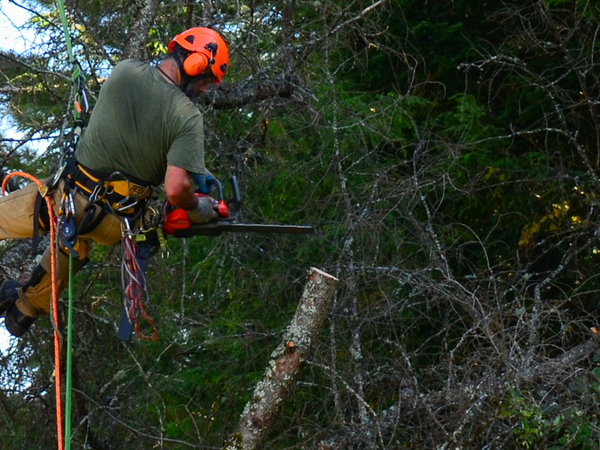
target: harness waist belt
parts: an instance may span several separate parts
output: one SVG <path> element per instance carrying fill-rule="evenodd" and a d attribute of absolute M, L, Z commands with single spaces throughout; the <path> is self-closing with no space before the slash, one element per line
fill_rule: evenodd
<path fill-rule="evenodd" d="M 99 173 L 85 167 L 79 163 L 74 162 L 71 167 L 66 170 L 66 177 L 71 180 L 81 191 L 87 195 L 92 202 L 102 202 L 113 212 L 122 216 L 128 217 L 137 215 L 145 206 L 148 198 L 152 195 L 152 186 L 142 181 L 130 176 L 115 172 L 108 176 Z"/>

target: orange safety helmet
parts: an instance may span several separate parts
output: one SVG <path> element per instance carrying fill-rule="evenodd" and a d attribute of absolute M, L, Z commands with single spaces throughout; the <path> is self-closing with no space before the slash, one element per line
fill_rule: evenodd
<path fill-rule="evenodd" d="M 185 59 L 182 64 L 182 68 L 186 75 L 193 77 L 202 74 L 209 68 L 220 83 L 226 72 L 229 62 L 229 57 L 227 45 L 221 36 L 215 31 L 211 29 L 202 27 L 197 27 L 189 29 L 174 37 L 168 46 L 169 53 L 173 52 L 175 44 L 179 45 L 184 49 L 191 52 Z"/>

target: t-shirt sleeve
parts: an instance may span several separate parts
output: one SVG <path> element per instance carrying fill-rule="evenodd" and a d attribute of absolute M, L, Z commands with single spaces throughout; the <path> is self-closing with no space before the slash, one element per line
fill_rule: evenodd
<path fill-rule="evenodd" d="M 180 119 L 174 129 L 174 137 L 167 153 L 167 164 L 181 168 L 193 173 L 204 174 L 206 171 L 204 157 L 204 139 L 203 116 L 197 109 L 193 108 L 191 115 L 189 109 L 180 115 Z"/>

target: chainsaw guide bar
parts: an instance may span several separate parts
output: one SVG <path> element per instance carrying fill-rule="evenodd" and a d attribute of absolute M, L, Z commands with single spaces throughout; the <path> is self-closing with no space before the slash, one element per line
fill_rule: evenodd
<path fill-rule="evenodd" d="M 196 236 L 218 236 L 225 232 L 275 234 L 310 234 L 315 232 L 313 226 L 280 224 L 246 224 L 237 222 L 241 212 L 242 202 L 236 176 L 229 177 L 233 196 L 228 202 L 224 201 L 223 188 L 219 180 L 211 176 L 206 182 L 206 188 L 205 192 L 209 192 L 211 188 L 216 188 L 219 207 L 218 213 L 220 217 L 207 223 L 192 223 L 184 212 L 182 221 L 181 217 L 170 219 L 173 215 L 181 212 L 177 208 L 166 216 L 164 228 L 168 235 L 178 238 L 184 238 Z M 204 193 L 196 191 L 198 195 Z"/>
<path fill-rule="evenodd" d="M 200 224 L 193 224 L 187 229 L 176 230 L 172 235 L 177 238 L 184 238 L 196 236 L 218 236 L 225 232 L 248 233 L 279 234 L 311 234 L 316 230 L 311 226 L 275 224 L 251 224 L 235 223 L 229 220 L 217 220 L 219 221 Z"/>

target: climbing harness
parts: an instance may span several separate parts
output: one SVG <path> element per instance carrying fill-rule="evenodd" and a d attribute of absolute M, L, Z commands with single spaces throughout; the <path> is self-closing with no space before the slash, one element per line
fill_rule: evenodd
<path fill-rule="evenodd" d="M 123 308 L 118 336 L 120 340 L 126 342 L 130 341 L 133 327 L 141 340 L 156 340 L 159 335 L 145 307 L 149 299 L 145 276 L 145 271 L 152 247 L 147 239 L 148 233 L 155 230 L 160 221 L 155 217 L 150 225 L 146 217 L 146 211 L 156 211 L 147 207 L 154 191 L 151 185 L 141 180 L 115 172 L 109 175 L 103 174 L 85 167 L 72 158 L 62 174 L 65 192 L 72 197 L 71 191 L 88 197 L 88 203 L 84 210 L 84 216 L 74 234 L 65 236 L 67 241 L 62 244 L 76 257 L 75 249 L 68 244 L 77 241 L 77 236 L 89 233 L 100 224 L 107 214 L 115 214 L 122 219 L 122 261 L 121 268 L 123 300 Z M 152 331 L 150 335 L 143 334 L 140 318 L 146 321 Z M 76 228 L 72 226 L 68 215 L 63 215 L 61 220 L 67 225 L 67 230 Z M 135 231 L 132 224 L 141 224 Z M 137 245 L 144 240 L 144 244 Z M 71 204 L 70 200 L 64 203 Z"/>
<path fill-rule="evenodd" d="M 85 167 L 73 158 L 63 173 L 62 177 L 67 180 L 72 187 L 77 188 L 80 192 L 88 197 L 90 204 L 96 204 L 106 211 L 131 220 L 138 218 L 144 210 L 153 192 L 151 184 L 138 180 L 131 176 L 126 176 L 118 172 L 106 175 Z"/>

